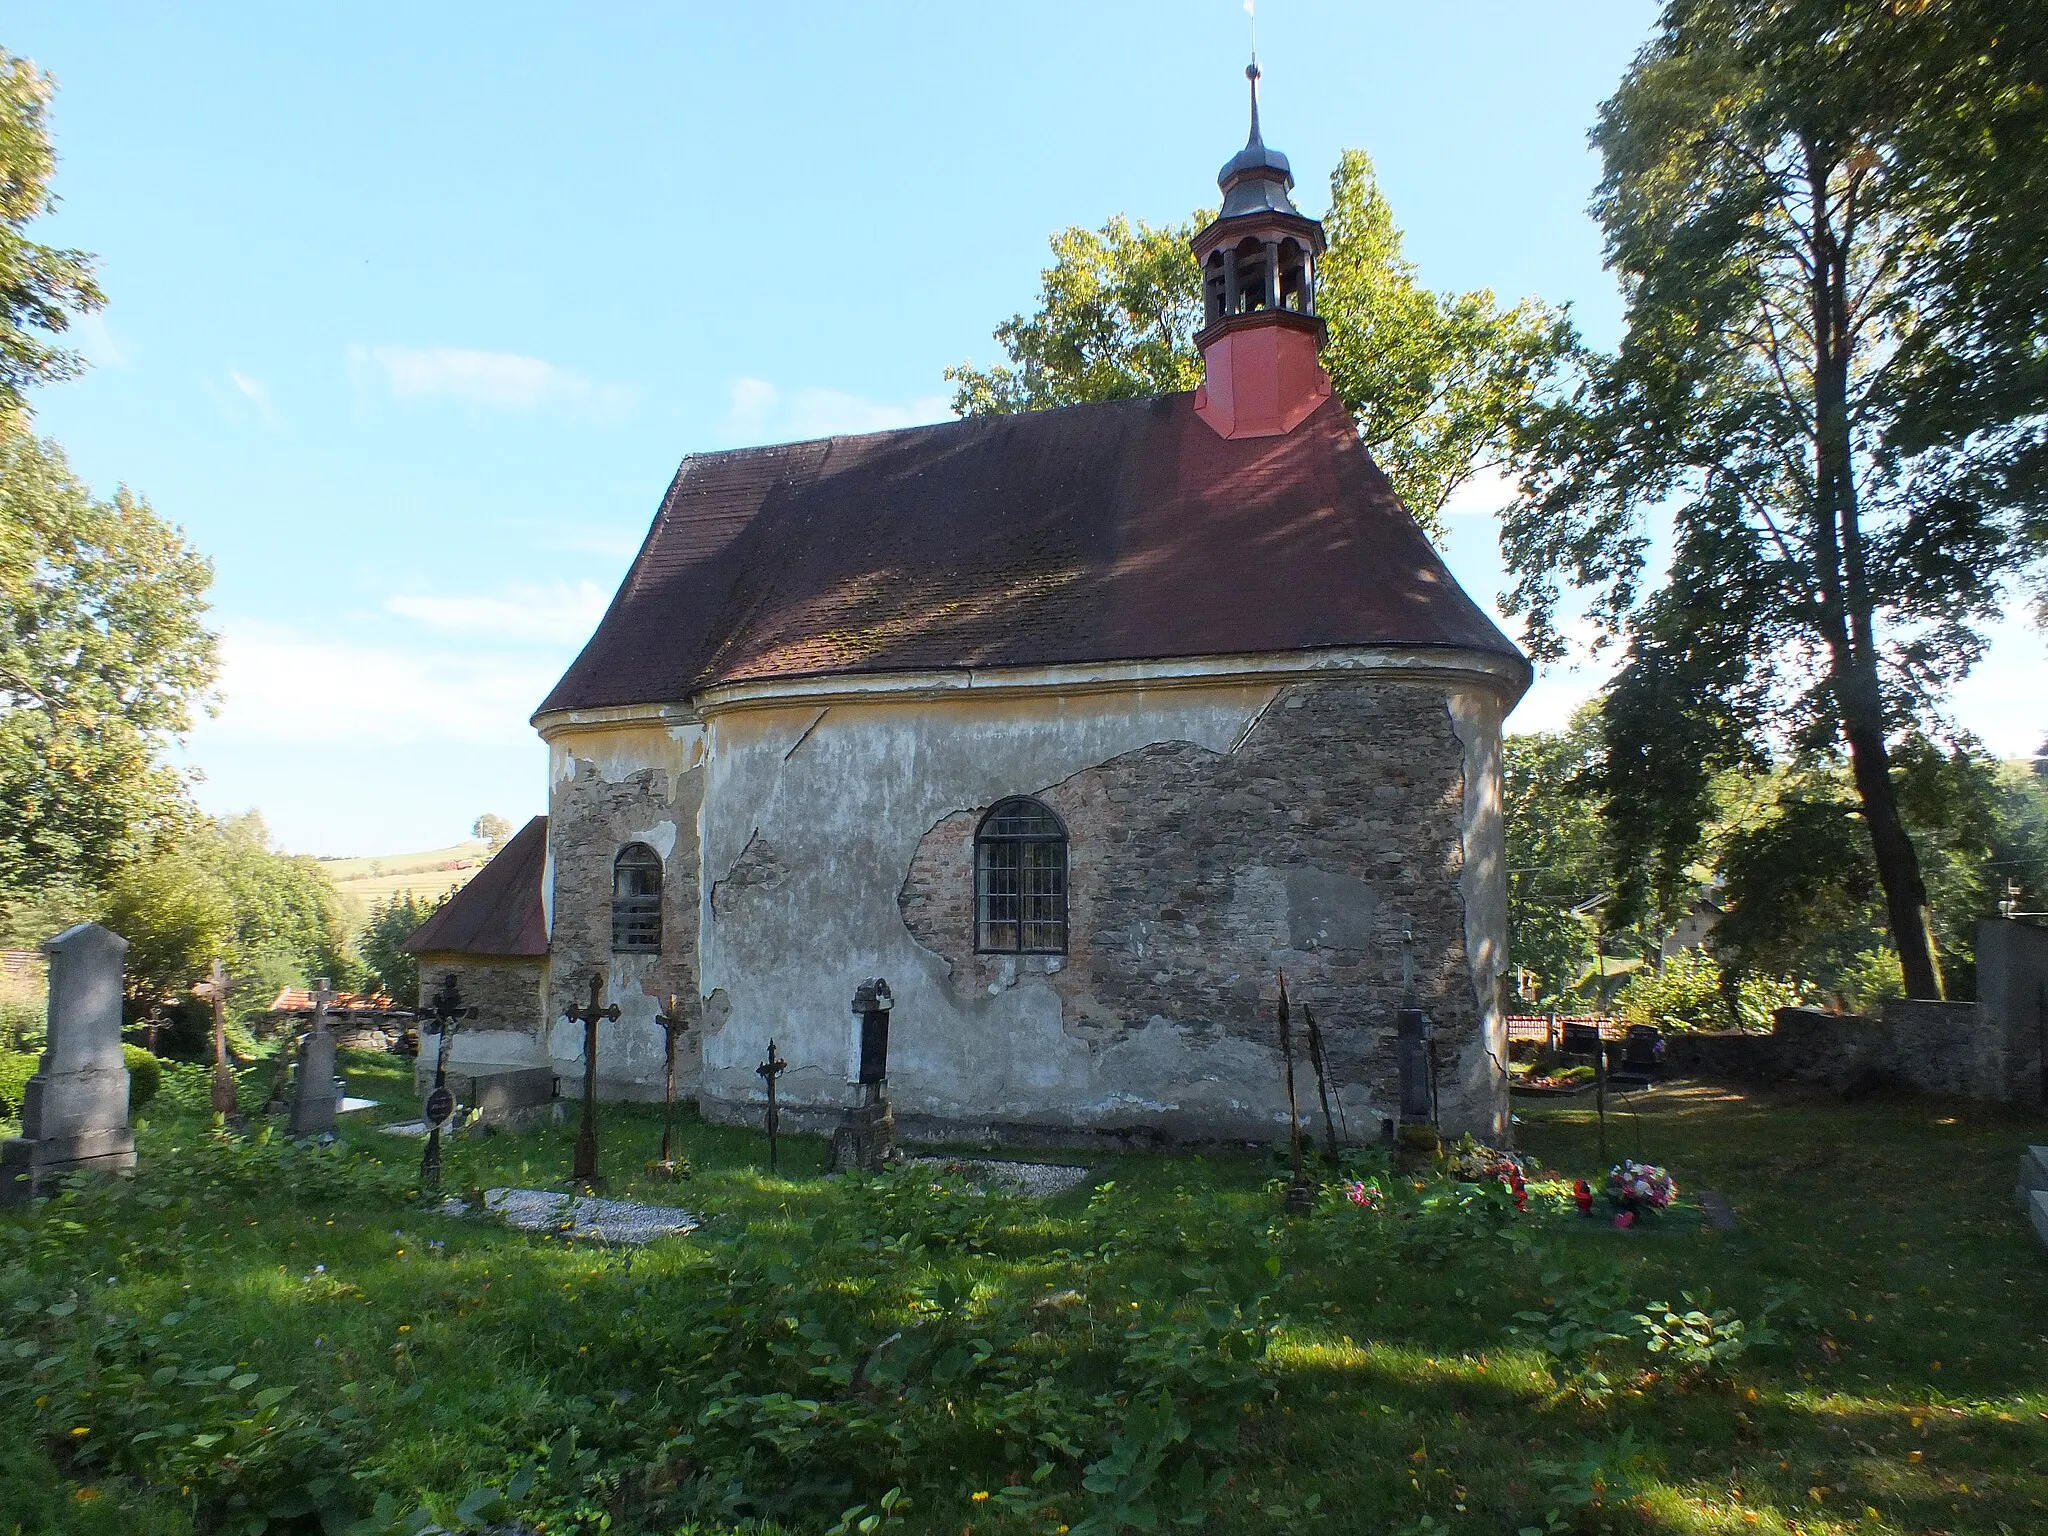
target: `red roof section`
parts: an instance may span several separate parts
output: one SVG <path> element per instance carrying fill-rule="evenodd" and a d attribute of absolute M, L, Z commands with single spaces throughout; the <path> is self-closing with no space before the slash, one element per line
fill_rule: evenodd
<path fill-rule="evenodd" d="M 549 952 L 542 893 L 547 849 L 547 817 L 537 816 L 508 841 L 477 875 L 457 891 L 400 946 L 411 954 L 440 953 L 502 957 L 544 956 Z"/>
<path fill-rule="evenodd" d="M 819 674 L 1125 661 L 1376 645 L 1480 649 L 1526 665 L 1517 649 L 1463 592 L 1361 444 L 1347 410 L 1333 398 L 1288 435 L 1225 441 L 1194 414 L 1192 394 L 1175 394 L 685 458 L 628 576 L 592 638 L 540 710 L 682 702 L 719 683 Z"/>

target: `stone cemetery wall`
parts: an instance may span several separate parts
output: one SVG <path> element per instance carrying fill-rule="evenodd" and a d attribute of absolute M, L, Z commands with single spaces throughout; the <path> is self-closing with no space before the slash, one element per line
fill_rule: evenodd
<path fill-rule="evenodd" d="M 1806 1008 L 1778 1009 L 1770 1035 L 1705 1033 L 1673 1035 L 1667 1043 L 1667 1064 L 1674 1074 L 1759 1082 L 1805 1082 L 1843 1092 L 1888 1085 L 1944 1096 L 2039 1106 L 2044 1098 L 2044 1044 L 2048 1044 L 2048 931 L 2013 922 L 1987 921 L 1979 924 L 1977 938 L 1978 1002 L 1891 1000 L 1877 1019 Z"/>

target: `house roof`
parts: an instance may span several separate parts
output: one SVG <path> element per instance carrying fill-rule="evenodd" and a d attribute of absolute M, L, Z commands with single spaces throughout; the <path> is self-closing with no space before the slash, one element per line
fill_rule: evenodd
<path fill-rule="evenodd" d="M 543 956 L 549 952 L 542 893 L 547 847 L 547 817 L 533 817 L 470 881 L 458 890 L 402 943 L 401 948 L 412 954 L 441 953 L 501 957 Z"/>
<path fill-rule="evenodd" d="M 1334 397 L 1286 436 L 1224 440 L 1196 416 L 1186 392 L 685 458 L 627 577 L 591 639 L 539 711 L 684 702 L 711 685 L 821 674 L 1067 664 L 1383 645 L 1479 649 L 1524 663 L 1517 649 L 1463 592 L 1361 444 L 1347 410 Z"/>

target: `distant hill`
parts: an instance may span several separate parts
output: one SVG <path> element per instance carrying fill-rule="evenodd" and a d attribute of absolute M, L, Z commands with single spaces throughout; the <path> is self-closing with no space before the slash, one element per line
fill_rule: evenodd
<path fill-rule="evenodd" d="M 482 840 L 472 840 L 436 850 L 355 858 L 321 858 L 318 864 L 341 893 L 360 900 L 368 908 L 407 890 L 422 900 L 431 900 L 463 886 L 488 861 L 492 848 Z"/>

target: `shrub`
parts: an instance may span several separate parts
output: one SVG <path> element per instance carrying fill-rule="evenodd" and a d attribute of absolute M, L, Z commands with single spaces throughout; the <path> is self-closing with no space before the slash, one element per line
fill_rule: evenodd
<path fill-rule="evenodd" d="M 130 1076 L 129 1111 L 131 1116 L 139 1112 L 158 1092 L 162 1081 L 162 1064 L 146 1048 L 124 1043 L 122 1050 L 124 1061 Z"/>
<path fill-rule="evenodd" d="M 1668 1033 L 1729 1028 L 1731 1022 L 1725 971 L 1711 955 L 1693 949 L 1669 958 L 1658 969 L 1639 972 L 1623 987 L 1616 1000 L 1616 1011 L 1631 1025 L 1649 1025 Z M 1736 992 L 1734 1022 L 1752 1033 L 1770 1030 L 1773 1011 L 1800 1001 L 1798 988 L 1786 979 L 1749 973 L 1741 977 Z"/>
<path fill-rule="evenodd" d="M 1905 997 L 1902 963 L 1896 952 L 1886 946 L 1860 952 L 1846 965 L 1837 980 L 1836 989 L 1848 1010 L 1861 1014 L 1874 1014 L 1886 1000 Z"/>
<path fill-rule="evenodd" d="M 23 1090 L 29 1078 L 35 1071 L 40 1057 L 34 1054 L 10 1052 L 0 1052 L 0 1113 L 10 1117 L 19 1117 Z"/>

